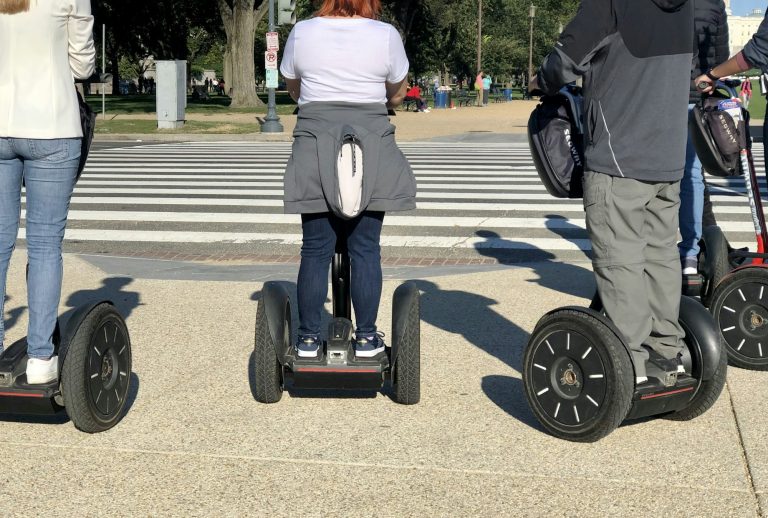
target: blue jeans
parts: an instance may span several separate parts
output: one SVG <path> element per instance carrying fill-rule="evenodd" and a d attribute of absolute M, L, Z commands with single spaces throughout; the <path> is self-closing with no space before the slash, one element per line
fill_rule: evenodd
<path fill-rule="evenodd" d="M 704 204 L 704 183 L 701 162 L 697 156 L 689 134 L 686 150 L 686 162 L 683 178 L 681 182 L 680 197 L 681 201 L 679 213 L 679 221 L 681 240 L 678 246 L 681 259 L 697 257 L 700 250 L 699 243 L 702 236 L 702 219 Z M 690 104 L 689 111 L 694 106 Z"/>
<path fill-rule="evenodd" d="M 376 332 L 376 323 L 382 288 L 382 274 L 380 250 L 380 239 L 384 212 L 365 212 L 355 220 L 344 220 L 328 213 L 302 215 L 303 241 L 301 253 L 301 263 L 297 282 L 299 321 L 299 336 L 320 335 L 321 317 L 328 290 L 329 267 L 335 252 L 337 238 L 347 238 L 351 267 L 351 297 L 356 318 L 357 334 L 369 335 Z"/>
<path fill-rule="evenodd" d="M 81 148 L 81 139 L 59 139 L 45 140 L 5 138 L 0 136 L 0 316 L 4 316 L 7 272 L 18 234 L 20 220 L 22 181 L 26 188 L 26 235 L 29 270 L 28 289 L 29 323 L 27 340 L 29 358 L 49 359 L 54 353 L 52 337 L 56 325 L 63 273 L 62 248 L 70 200 L 75 183 Z M 4 319 L 0 317 L 0 352 L 4 342 Z"/>

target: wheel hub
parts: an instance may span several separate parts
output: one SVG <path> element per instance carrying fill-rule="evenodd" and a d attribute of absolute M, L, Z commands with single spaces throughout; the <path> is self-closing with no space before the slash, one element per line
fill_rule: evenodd
<path fill-rule="evenodd" d="M 752 336 L 756 338 L 762 337 L 768 334 L 768 311 L 763 306 L 753 303 L 745 306 L 741 314 L 741 328 Z"/>
<path fill-rule="evenodd" d="M 110 355 L 104 355 L 102 362 L 101 375 L 102 382 L 106 383 L 107 381 L 111 379 L 114 368 L 112 359 Z"/>
<path fill-rule="evenodd" d="M 569 400 L 578 398 L 582 391 L 583 385 L 583 371 L 575 360 L 569 357 L 565 356 L 557 359 L 554 364 L 552 370 L 552 384 L 556 392 L 562 397 Z"/>

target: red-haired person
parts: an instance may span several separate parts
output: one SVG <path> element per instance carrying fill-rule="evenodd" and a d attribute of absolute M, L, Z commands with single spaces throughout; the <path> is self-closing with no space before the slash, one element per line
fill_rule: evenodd
<path fill-rule="evenodd" d="M 285 174 L 285 213 L 301 213 L 303 237 L 298 283 L 299 335 L 296 346 L 298 357 L 311 358 L 319 355 L 321 316 L 327 295 L 329 268 L 338 238 L 346 241 L 351 263 L 351 295 L 356 318 L 355 352 L 358 357 L 374 357 L 384 352 L 383 334 L 378 332 L 376 323 L 382 287 L 380 237 L 385 212 L 415 209 L 416 182 L 409 163 L 396 145 L 393 127 L 389 121 L 387 109 L 401 104 L 406 94 L 409 64 L 400 35 L 394 27 L 377 20 L 381 9 L 380 0 L 324 0 L 313 18 L 298 23 L 291 32 L 285 46 L 281 69 L 291 95 L 300 106 L 291 156 Z M 363 152 L 363 185 L 359 216 L 349 220 L 340 214 L 335 173 L 339 150 L 351 138 Z"/>

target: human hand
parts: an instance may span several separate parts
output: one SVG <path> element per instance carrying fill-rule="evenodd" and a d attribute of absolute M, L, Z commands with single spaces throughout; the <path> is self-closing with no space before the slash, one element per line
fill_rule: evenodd
<path fill-rule="evenodd" d="M 714 89 L 714 82 L 708 75 L 704 74 L 696 78 L 695 83 L 696 87 L 699 92 L 707 94 L 711 93 Z"/>

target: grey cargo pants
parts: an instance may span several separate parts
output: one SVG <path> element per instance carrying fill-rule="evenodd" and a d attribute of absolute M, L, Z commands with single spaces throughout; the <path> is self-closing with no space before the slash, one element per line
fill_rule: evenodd
<path fill-rule="evenodd" d="M 645 376 L 645 362 L 649 355 L 642 345 L 647 345 L 666 358 L 673 358 L 684 349 L 684 332 L 678 322 L 681 291 L 681 269 L 677 247 L 677 240 L 680 182 L 652 183 L 587 171 L 584 178 L 584 202 L 587 226 L 593 249 L 593 265 L 598 287 L 607 315 L 623 334 L 631 350 L 637 376 Z"/>

